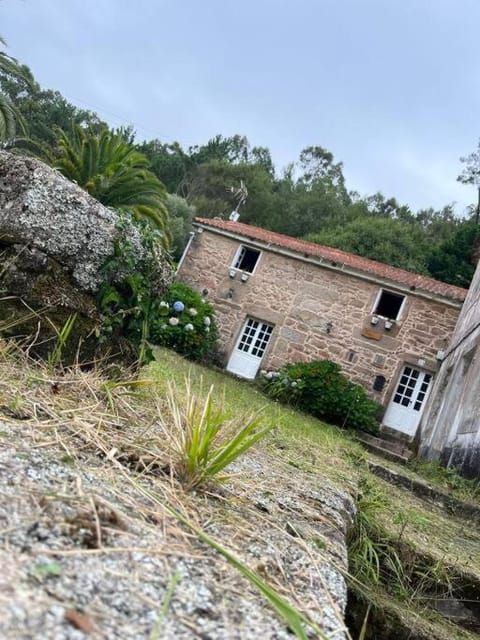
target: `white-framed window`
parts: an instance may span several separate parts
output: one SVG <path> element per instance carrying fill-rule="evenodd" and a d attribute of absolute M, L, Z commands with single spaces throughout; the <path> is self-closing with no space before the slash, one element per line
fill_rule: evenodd
<path fill-rule="evenodd" d="M 405 304 L 406 296 L 384 289 L 380 289 L 375 302 L 372 312 L 375 315 L 386 319 L 397 320 L 401 318 L 402 312 Z"/>
<path fill-rule="evenodd" d="M 253 273 L 257 265 L 261 252 L 258 250 L 241 244 L 235 256 L 232 266 L 232 268 L 251 274 Z"/>

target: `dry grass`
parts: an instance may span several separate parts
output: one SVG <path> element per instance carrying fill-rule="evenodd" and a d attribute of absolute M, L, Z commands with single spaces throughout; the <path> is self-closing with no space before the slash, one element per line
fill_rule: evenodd
<path fill-rule="evenodd" d="M 158 420 L 157 411 L 163 405 L 159 398 L 156 403 L 146 401 L 146 389 L 152 389 L 152 380 L 137 377 L 131 372 L 125 369 L 123 381 L 112 381 L 97 368 L 85 370 L 78 366 L 51 375 L 46 366 L 31 359 L 13 343 L 0 341 L 0 411 L 6 418 L 21 422 L 23 436 L 29 440 L 31 448 L 57 448 L 63 461 L 81 466 L 87 457 L 90 463 L 97 461 L 97 470 L 115 486 L 118 473 L 112 464 L 104 464 L 104 461 L 115 461 L 130 470 L 147 475 L 160 475 L 169 481 L 161 483 L 165 498 L 191 517 L 195 517 L 195 509 L 188 508 L 189 499 L 179 488 L 171 477 L 165 475 L 164 470 L 169 468 L 169 454 Z M 154 516 L 148 506 L 134 503 L 131 508 L 147 520 L 158 517 L 157 509 Z"/>
<path fill-rule="evenodd" d="M 12 343 L 0 341 L 0 413 L 20 425 L 23 438 L 29 441 L 29 448 L 57 450 L 61 460 L 81 468 L 86 465 L 108 483 L 122 505 L 122 515 L 118 514 L 114 504 L 106 502 L 100 495 L 82 492 L 81 486 L 76 496 L 51 496 L 51 502 L 65 500 L 75 504 L 77 527 L 88 532 L 88 542 L 77 547 L 54 550 L 57 555 L 125 553 L 126 549 L 136 549 L 135 545 L 117 547 L 114 542 L 116 531 L 129 529 L 122 524 L 126 517 L 151 525 L 169 540 L 169 553 L 194 558 L 200 553 L 194 541 L 203 540 L 248 579 L 267 599 L 280 616 L 296 629 L 298 637 L 305 637 L 302 631 L 303 624 L 310 625 L 318 638 L 325 637 L 319 627 L 301 610 L 312 611 L 313 603 L 306 606 L 301 596 L 293 591 L 283 564 L 279 562 L 277 571 L 267 576 L 251 570 L 231 552 L 240 557 L 261 532 L 228 510 L 231 500 L 239 500 L 229 491 L 207 493 L 204 497 L 184 491 L 172 472 L 172 448 L 164 430 L 175 426 L 162 387 L 151 376 L 138 378 L 125 370 L 121 380 L 113 381 L 104 375 L 98 366 L 87 370 L 77 367 L 53 374 L 45 365 L 31 360 Z M 236 531 L 226 547 L 207 534 L 210 521 L 218 521 L 221 514 L 225 516 L 224 529 Z M 290 607 L 288 601 L 297 603 L 299 610 Z M 306 583 L 311 579 L 306 576 L 301 580 Z M 35 490 L 32 486 L 31 493 L 35 499 Z M 259 482 L 252 478 L 252 486 Z"/>

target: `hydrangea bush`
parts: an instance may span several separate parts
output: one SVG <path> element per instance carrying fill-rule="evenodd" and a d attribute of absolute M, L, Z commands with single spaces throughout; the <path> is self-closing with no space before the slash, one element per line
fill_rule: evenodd
<path fill-rule="evenodd" d="M 341 372 L 340 366 L 329 360 L 290 364 L 277 371 L 262 371 L 259 379 L 264 392 L 271 397 L 283 403 L 292 405 L 316 417 L 340 426 L 358 429 L 374 433 L 378 432 L 380 415 L 383 409 L 379 403 L 369 398 L 365 389 L 360 385 L 352 383 Z"/>
<path fill-rule="evenodd" d="M 215 352 L 218 333 L 214 318 L 214 308 L 196 292 L 185 284 L 175 281 L 159 304 L 157 314 L 152 323 L 151 334 L 152 341 L 157 344 L 172 348 L 179 353 L 195 360 L 203 360 Z"/>

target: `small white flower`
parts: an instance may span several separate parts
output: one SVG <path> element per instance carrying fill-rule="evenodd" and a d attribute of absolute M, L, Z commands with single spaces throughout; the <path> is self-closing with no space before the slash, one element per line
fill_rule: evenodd
<path fill-rule="evenodd" d="M 169 304 L 165 301 L 161 301 L 159 305 L 162 308 L 169 308 Z"/>
<path fill-rule="evenodd" d="M 169 320 L 169 324 L 172 326 L 176 326 L 180 323 L 179 322 L 178 318 L 175 317 L 171 317 Z"/>
<path fill-rule="evenodd" d="M 210 326 L 211 322 L 211 321 L 210 317 L 206 316 L 203 321 L 205 326 L 208 327 Z"/>
<path fill-rule="evenodd" d="M 297 386 L 297 382 L 296 381 L 292 381 L 291 385 L 292 387 L 296 387 Z"/>
<path fill-rule="evenodd" d="M 273 372 L 270 371 L 265 374 L 265 377 L 270 380 L 271 379 L 273 378 Z"/>
<path fill-rule="evenodd" d="M 194 329 L 194 328 L 193 324 L 189 323 L 187 324 L 186 324 L 184 328 L 185 328 L 186 331 L 193 331 Z"/>
<path fill-rule="evenodd" d="M 197 316 L 198 313 L 196 309 L 194 308 L 190 308 L 188 311 L 189 315 L 193 317 Z"/>
<path fill-rule="evenodd" d="M 267 372 L 267 371 L 263 369 L 261 370 L 260 371 L 260 375 L 265 376 L 266 376 Z"/>
<path fill-rule="evenodd" d="M 208 333 L 210 330 L 209 326 L 208 328 L 207 326 L 205 329 L 205 333 L 206 331 Z"/>

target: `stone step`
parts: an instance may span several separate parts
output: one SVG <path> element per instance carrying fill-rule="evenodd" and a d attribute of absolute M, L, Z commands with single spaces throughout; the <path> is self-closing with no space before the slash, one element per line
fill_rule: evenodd
<path fill-rule="evenodd" d="M 475 521 L 480 524 L 480 504 L 470 503 L 459 499 L 452 495 L 447 491 L 434 486 L 421 479 L 417 479 L 377 463 L 370 460 L 368 462 L 369 470 L 375 475 L 390 483 L 402 488 L 406 489 L 427 502 L 434 505 L 455 516 L 471 521 Z"/>
<path fill-rule="evenodd" d="M 380 438 L 391 441 L 403 443 L 406 447 L 410 446 L 414 442 L 412 437 L 402 433 L 383 424 L 380 429 Z"/>
<path fill-rule="evenodd" d="M 361 442 L 367 449 L 385 458 L 405 465 L 411 457 L 412 453 L 403 441 L 401 442 L 389 439 L 389 440 L 366 433 L 359 433 L 357 436 L 357 440 Z"/>

